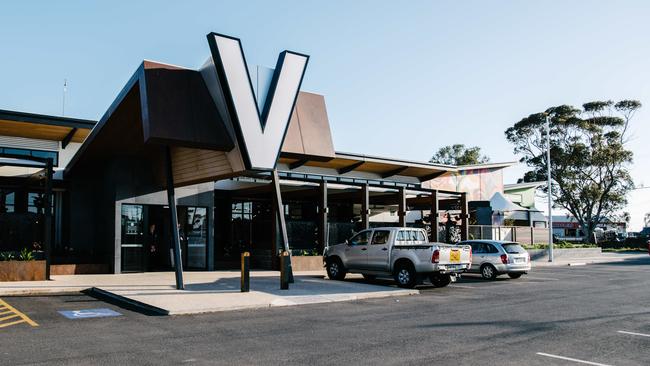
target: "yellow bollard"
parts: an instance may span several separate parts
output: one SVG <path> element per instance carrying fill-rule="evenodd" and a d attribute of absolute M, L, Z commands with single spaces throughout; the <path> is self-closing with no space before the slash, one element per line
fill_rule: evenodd
<path fill-rule="evenodd" d="M 289 290 L 289 283 L 290 261 L 289 254 L 286 250 L 281 253 L 280 259 L 281 281 L 281 285 L 280 290 Z"/>
<path fill-rule="evenodd" d="M 241 292 L 250 292 L 250 252 L 245 252 L 241 254 Z"/>

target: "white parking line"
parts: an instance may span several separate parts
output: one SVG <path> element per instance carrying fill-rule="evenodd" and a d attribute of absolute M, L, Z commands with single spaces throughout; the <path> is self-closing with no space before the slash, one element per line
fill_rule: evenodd
<path fill-rule="evenodd" d="M 582 360 L 567 357 L 556 355 L 538 352 L 535 354 L 542 356 L 570 361 L 578 363 L 599 366 L 611 366 L 611 365 L 593 362 Z"/>
<path fill-rule="evenodd" d="M 632 335 L 640 336 L 645 337 L 650 337 L 650 334 L 636 333 L 635 332 L 621 331 L 619 329 L 618 333 Z"/>
<path fill-rule="evenodd" d="M 540 280 L 554 281 L 558 281 L 561 279 L 553 278 L 542 277 L 532 276 L 526 276 L 525 279 Z"/>

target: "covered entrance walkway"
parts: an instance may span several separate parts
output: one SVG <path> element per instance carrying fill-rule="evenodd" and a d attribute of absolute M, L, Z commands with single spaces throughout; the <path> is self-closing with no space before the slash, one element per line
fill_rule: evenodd
<path fill-rule="evenodd" d="M 445 225 L 441 223 L 448 215 L 459 220 L 454 224 L 462 239 L 467 239 L 467 204 L 464 193 L 424 189 L 418 185 L 366 179 L 352 179 L 323 175 L 279 172 L 280 183 L 286 229 L 292 256 L 320 256 L 325 246 L 343 242 L 357 232 L 370 227 L 389 226 L 406 226 L 427 228 L 431 241 L 445 241 Z M 281 223 L 274 208 L 273 185 L 267 174 L 256 174 L 215 183 L 215 263 L 217 268 L 238 268 L 240 252 L 252 252 L 251 262 L 255 268 L 277 269 L 276 255 L 281 248 L 279 234 Z"/>

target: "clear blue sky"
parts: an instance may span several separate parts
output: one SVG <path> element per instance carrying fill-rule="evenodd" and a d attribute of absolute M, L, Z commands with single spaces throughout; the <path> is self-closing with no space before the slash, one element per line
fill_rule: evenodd
<path fill-rule="evenodd" d="M 577 104 L 598 99 L 640 99 L 645 106 L 634 122 L 631 146 L 635 153 L 633 175 L 637 184 L 650 185 L 648 142 L 650 137 L 650 49 L 647 44 L 650 27 L 650 3 L 643 1 L 406 1 L 107 1 L 100 5 L 84 1 L 22 1 L 3 4 L 0 14 L 0 40 L 3 52 L 0 61 L 0 108 L 48 114 L 61 114 L 62 81 L 68 79 L 66 115 L 80 118 L 99 119 L 143 58 L 195 68 L 202 64 L 209 52 L 205 35 L 213 30 L 241 38 L 249 63 L 274 67 L 278 53 L 286 48 L 311 55 L 303 89 L 325 95 L 337 150 L 426 161 L 438 147 L 456 142 L 479 146 L 495 161 L 517 161 L 502 132 L 525 115 L 559 104 Z M 633 230 L 639 228 L 643 212 L 650 211 L 650 188 L 632 193 Z M 506 182 L 513 182 L 525 170 L 517 167 L 506 172 Z"/>

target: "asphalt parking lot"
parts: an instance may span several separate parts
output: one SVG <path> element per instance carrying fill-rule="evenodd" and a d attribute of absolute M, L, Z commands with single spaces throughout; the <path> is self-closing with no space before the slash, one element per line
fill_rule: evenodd
<path fill-rule="evenodd" d="M 129 364 L 147 365 L 176 364 L 273 364 L 355 364 L 558 365 L 650 365 L 650 257 L 632 261 L 576 267 L 552 267 L 536 269 L 529 275 L 515 281 L 504 277 L 494 281 L 485 281 L 471 274 L 446 288 L 420 287 L 421 295 L 404 297 L 221 313 L 170 317 L 145 315 L 115 306 L 84 295 L 40 297 L 5 297 L 4 301 L 33 321 L 37 326 L 25 322 L 0 328 L 0 365 L 46 364 L 50 365 Z M 377 284 L 391 286 L 392 282 L 379 280 Z M 71 319 L 58 311 L 71 311 Z"/>

